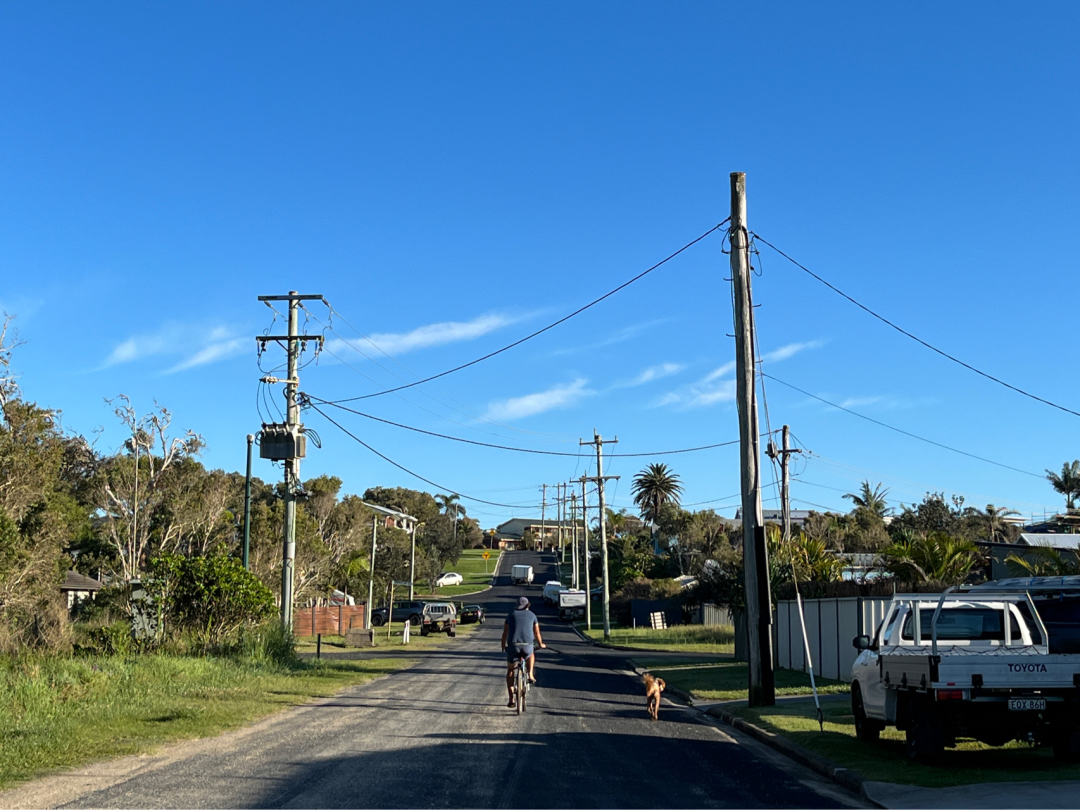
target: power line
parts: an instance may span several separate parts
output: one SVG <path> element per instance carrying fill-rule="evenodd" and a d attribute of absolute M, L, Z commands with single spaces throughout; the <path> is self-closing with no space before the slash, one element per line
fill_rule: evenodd
<path fill-rule="evenodd" d="M 1075 416 L 1080 416 L 1079 412 L 1053 402 L 1024 390 L 979 369 L 936 347 L 899 326 L 848 295 L 788 255 L 756 233 L 752 235 L 805 272 L 844 298 L 877 319 L 914 341 L 953 362 L 985 378 L 1024 396 Z"/>
<path fill-rule="evenodd" d="M 453 488 L 445 487 L 418 474 L 391 459 L 368 444 L 330 417 L 312 403 L 310 407 L 317 412 L 333 425 L 373 453 L 400 470 L 444 492 L 452 492 L 467 500 L 493 506 L 516 509 L 523 508 L 533 508 L 536 504 L 509 504 L 494 502 L 466 495 Z"/>
<path fill-rule="evenodd" d="M 566 457 L 581 458 L 583 454 L 577 453 L 542 450 L 501 445 L 456 437 L 407 425 L 382 418 L 343 406 L 335 401 L 330 401 L 305 393 L 301 398 L 317 410 L 312 400 L 319 402 L 374 421 L 430 436 L 472 445 L 516 452 Z M 673 450 L 660 451 L 653 453 L 610 453 L 607 457 L 646 457 L 694 452 L 738 444 L 738 440 L 696 447 Z"/>
<path fill-rule="evenodd" d="M 470 367 L 507 351 L 550 330 L 603 301 L 665 264 L 722 227 L 728 220 L 726 219 L 654 265 L 605 294 L 550 324 L 518 340 L 469 362 L 431 376 L 399 386 L 370 394 L 336 400 L 335 403 L 355 401 L 380 396 L 420 385 Z"/>
<path fill-rule="evenodd" d="M 1044 476 L 985 458 L 923 437 L 909 432 L 864 415 L 827 400 L 777 378 L 764 372 L 760 372 L 762 376 L 767 377 L 806 396 L 810 397 L 830 406 L 898 433 L 946 450 L 1006 469 L 1041 479 Z"/>

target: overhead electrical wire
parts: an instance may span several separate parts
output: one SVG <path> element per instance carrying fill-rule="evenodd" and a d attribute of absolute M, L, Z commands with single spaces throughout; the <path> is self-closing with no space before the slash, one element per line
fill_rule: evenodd
<path fill-rule="evenodd" d="M 726 219 L 657 263 L 610 291 L 577 309 L 565 316 L 522 338 L 473 360 L 450 369 L 410 383 L 369 394 L 335 400 L 334 403 L 357 401 L 392 393 L 426 383 L 465 369 L 510 350 L 546 332 L 578 315 L 622 290 L 665 264 L 722 227 L 729 220 Z"/>
<path fill-rule="evenodd" d="M 870 315 L 902 334 L 943 357 L 987 379 L 1024 396 L 1080 418 L 1080 412 L 1071 409 L 1029 392 L 979 369 L 940 349 L 899 326 L 858 301 L 803 265 L 755 232 L 753 236 L 778 253 L 790 262 L 838 294 Z"/>
<path fill-rule="evenodd" d="M 760 372 L 763 376 L 773 380 L 804 395 L 857 417 L 909 437 L 946 450 L 1006 469 L 1042 479 L 1044 476 L 989 459 L 940 443 L 901 429 L 864 415 L 820 397 L 764 372 Z"/>
<path fill-rule="evenodd" d="M 398 469 L 444 492 L 452 492 L 465 499 L 492 506 L 516 509 L 534 508 L 537 504 L 509 504 L 489 501 L 467 495 L 454 488 L 445 487 L 417 473 L 394 461 L 365 442 L 313 404 L 309 403 L 309 407 L 317 412 L 337 428 L 371 452 Z"/>
<path fill-rule="evenodd" d="M 430 436 L 472 445 L 515 452 L 575 458 L 580 459 L 588 457 L 583 453 L 578 453 L 532 449 L 501 445 L 462 438 L 414 427 L 365 413 L 316 396 L 304 393 L 300 396 L 314 406 L 314 402 L 331 406 L 374 421 Z M 647 457 L 694 452 L 738 444 L 739 439 L 720 443 L 683 449 L 660 451 L 653 453 L 607 453 L 604 458 L 616 458 Z"/>

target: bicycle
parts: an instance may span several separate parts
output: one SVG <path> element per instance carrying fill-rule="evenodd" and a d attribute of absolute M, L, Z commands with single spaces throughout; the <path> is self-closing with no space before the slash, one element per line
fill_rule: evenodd
<path fill-rule="evenodd" d="M 519 651 L 517 658 L 517 664 L 515 670 L 514 685 L 516 714 L 520 715 L 526 711 L 526 696 L 529 690 L 530 686 L 528 675 L 528 655 Z"/>

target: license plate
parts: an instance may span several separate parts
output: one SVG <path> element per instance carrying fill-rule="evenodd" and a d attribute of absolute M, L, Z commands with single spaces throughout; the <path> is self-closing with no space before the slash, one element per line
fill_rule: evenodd
<path fill-rule="evenodd" d="M 1046 699 L 1008 699 L 1008 709 L 1014 711 L 1044 711 L 1046 708 Z"/>

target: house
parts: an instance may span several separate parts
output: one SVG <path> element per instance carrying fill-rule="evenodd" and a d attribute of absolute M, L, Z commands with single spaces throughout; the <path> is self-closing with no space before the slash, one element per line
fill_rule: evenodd
<path fill-rule="evenodd" d="M 97 591 L 103 588 L 104 584 L 97 580 L 70 570 L 66 572 L 64 583 L 60 587 L 61 593 L 66 595 L 68 609 L 70 610 L 77 604 L 88 599 L 95 599 Z"/>
<path fill-rule="evenodd" d="M 783 517 L 782 511 L 778 509 L 763 509 L 762 513 L 763 519 L 763 523 L 773 523 L 778 525 L 782 525 Z M 790 510 L 790 517 L 792 526 L 801 528 L 810 514 L 809 510 L 793 510 Z M 741 524 L 741 508 L 736 511 L 735 522 Z"/>
<path fill-rule="evenodd" d="M 496 527 L 494 537 L 498 543 L 498 548 L 502 550 L 515 550 L 521 548 L 527 532 L 533 540 L 541 540 L 544 545 L 559 544 L 560 538 L 564 543 L 571 540 L 575 524 L 581 532 L 585 524 L 580 521 L 543 520 L 532 518 L 513 518 Z"/>
<path fill-rule="evenodd" d="M 415 531 L 418 522 L 417 518 L 411 516 L 401 512 L 371 503 L 363 502 L 366 507 L 376 513 L 380 520 L 380 525 L 386 528 L 399 528 L 411 534 Z"/>

